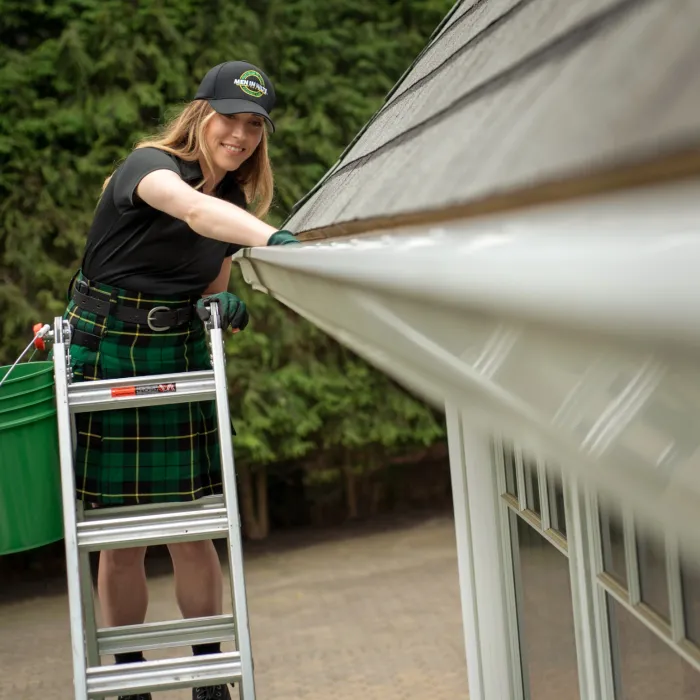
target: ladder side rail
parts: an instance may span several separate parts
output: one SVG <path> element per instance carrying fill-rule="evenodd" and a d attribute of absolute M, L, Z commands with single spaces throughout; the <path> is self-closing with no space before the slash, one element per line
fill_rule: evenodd
<path fill-rule="evenodd" d="M 229 568 L 237 642 L 237 647 L 240 654 L 241 672 L 240 696 L 246 700 L 255 700 L 254 668 L 247 605 L 241 536 L 241 522 L 237 494 L 234 456 L 232 442 L 230 410 L 228 401 L 223 336 L 220 321 L 218 304 L 211 304 L 212 323 L 209 330 L 216 390 L 216 406 L 220 441 L 223 489 L 228 515 L 228 529 Z"/>
<path fill-rule="evenodd" d="M 95 606 L 94 588 L 90 563 L 90 553 L 79 547 L 81 589 L 83 609 L 83 617 L 85 641 L 88 668 L 101 665 L 97 636 L 97 626 Z M 74 456 L 77 448 L 78 439 L 75 415 L 70 413 L 71 433 L 71 442 Z M 76 529 L 85 518 L 86 507 L 83 502 L 75 498 L 74 502 L 76 506 Z M 69 400 L 69 412 L 70 410 L 70 398 Z"/>
<path fill-rule="evenodd" d="M 68 398 L 68 367 L 70 336 L 70 329 L 60 316 L 54 319 L 54 366 L 57 424 L 59 447 L 63 515 L 70 625 L 75 700 L 88 700 L 86 658 L 84 634 L 84 614 L 80 576 L 80 559 L 77 538 L 76 493 L 71 419 Z"/>
<path fill-rule="evenodd" d="M 94 592 L 89 552 L 81 549 L 79 553 L 80 560 L 81 582 L 85 643 L 88 667 L 95 667 L 101 665 L 97 637 L 97 624 L 95 610 L 95 605 Z"/>

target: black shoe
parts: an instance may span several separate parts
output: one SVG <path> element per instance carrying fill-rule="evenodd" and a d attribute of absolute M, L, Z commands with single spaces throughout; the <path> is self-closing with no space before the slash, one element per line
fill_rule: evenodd
<path fill-rule="evenodd" d="M 141 694 L 125 696 L 119 696 L 118 700 L 152 700 L 152 697 L 150 693 L 144 693 L 146 694 Z"/>
<path fill-rule="evenodd" d="M 192 696 L 192 700 L 232 700 L 228 689 L 226 685 L 215 685 L 217 686 L 212 686 L 197 688 L 193 688 Z"/>

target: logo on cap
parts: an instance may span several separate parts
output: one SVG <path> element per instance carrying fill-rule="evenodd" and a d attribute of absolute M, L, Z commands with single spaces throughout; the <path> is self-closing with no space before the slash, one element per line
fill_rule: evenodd
<path fill-rule="evenodd" d="M 260 73 L 254 70 L 247 70 L 239 78 L 234 80 L 234 84 L 247 94 L 253 97 L 258 98 L 268 94 L 268 90 L 265 86 L 264 81 Z"/>

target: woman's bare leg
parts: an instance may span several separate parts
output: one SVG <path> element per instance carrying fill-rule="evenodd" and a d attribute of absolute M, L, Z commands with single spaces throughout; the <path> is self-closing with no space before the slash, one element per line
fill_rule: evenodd
<path fill-rule="evenodd" d="M 183 617 L 187 618 L 219 615 L 222 611 L 222 572 L 219 557 L 211 540 L 172 544 L 168 546 L 174 566 L 176 598 Z"/>
<path fill-rule="evenodd" d="M 144 564 L 146 547 L 139 547 L 101 551 L 98 576 L 98 592 L 104 625 L 110 627 L 144 623 L 148 604 L 148 591 Z"/>

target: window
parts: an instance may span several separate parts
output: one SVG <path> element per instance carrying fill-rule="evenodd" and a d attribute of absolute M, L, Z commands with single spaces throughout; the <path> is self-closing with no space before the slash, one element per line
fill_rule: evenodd
<path fill-rule="evenodd" d="M 533 459 L 524 457 L 523 462 L 525 482 L 526 504 L 527 509 L 540 516 L 542 512 L 540 498 L 538 469 L 536 461 Z"/>
<path fill-rule="evenodd" d="M 547 464 L 512 444 L 496 441 L 495 446 L 498 467 L 501 471 L 500 481 L 502 498 L 509 508 L 523 517 L 561 551 L 567 553 L 565 510 L 563 485 L 559 469 L 553 465 Z"/>
<path fill-rule="evenodd" d="M 670 623 L 670 610 L 666 563 L 666 558 L 663 541 L 658 535 L 646 531 L 642 532 L 638 530 L 636 535 L 638 564 L 640 581 L 640 592 L 641 600 L 666 621 Z"/>
<path fill-rule="evenodd" d="M 600 517 L 601 539 L 604 572 L 614 579 L 625 588 L 627 587 L 627 577 L 623 528 L 621 515 L 619 510 L 614 508 L 611 503 L 601 499 L 600 504 Z"/>
<path fill-rule="evenodd" d="M 697 700 L 700 696 L 700 673 L 688 663 L 617 601 L 607 594 L 608 607 L 616 700 Z"/>
<path fill-rule="evenodd" d="M 577 558 L 569 562 L 566 511 L 566 484 L 556 466 L 511 445 L 500 463 L 500 479 L 505 527 L 509 530 L 513 571 L 517 630 L 525 700 L 555 700 L 563 697 L 579 699 L 579 686 L 574 607 L 583 588 L 590 593 L 590 571 L 585 548 L 593 546 L 599 590 L 595 598 L 591 628 L 596 628 L 595 640 L 583 627 L 579 629 L 580 654 L 610 653 L 610 660 L 597 657 L 602 665 L 598 670 L 612 672 L 607 688 L 617 700 L 700 700 L 700 558 L 679 553 L 679 545 L 628 508 L 624 512 L 619 499 L 601 493 L 589 500 L 593 510 L 584 509 L 586 519 L 579 531 L 591 539 L 575 550 Z M 576 600 L 572 599 L 570 565 L 577 574 Z M 589 531 L 587 518 L 590 512 L 599 526 L 599 533 Z"/>
<path fill-rule="evenodd" d="M 579 687 L 572 598 L 567 557 L 551 544 L 536 530 L 514 512 L 509 511 L 513 553 L 518 622 L 524 682 L 529 691 L 525 696 L 532 700 L 578 700 Z"/>
<path fill-rule="evenodd" d="M 597 580 L 604 590 L 604 606 L 607 611 L 617 700 L 645 700 L 662 696 L 665 700 L 687 700 L 700 697 L 700 566 L 694 556 L 684 556 L 679 553 L 679 545 L 664 535 L 660 528 L 644 519 L 627 512 L 623 515 L 606 500 L 599 498 L 603 575 Z M 611 578 L 627 590 L 622 591 L 610 582 Z"/>
<path fill-rule="evenodd" d="M 505 445 L 502 451 L 503 455 L 505 471 L 505 475 L 506 493 L 518 498 L 517 479 L 515 460 L 515 454 L 512 448 Z"/>
<path fill-rule="evenodd" d="M 551 529 L 559 533 L 562 537 L 566 538 L 567 534 L 563 488 L 560 479 L 554 476 L 548 474 L 547 479 L 548 497 L 550 513 L 550 525 Z"/>
<path fill-rule="evenodd" d="M 700 648 L 700 565 L 690 563 L 692 558 L 688 556 L 681 563 L 681 581 L 685 629 L 685 637 Z"/>

